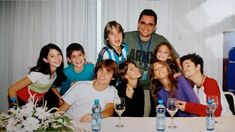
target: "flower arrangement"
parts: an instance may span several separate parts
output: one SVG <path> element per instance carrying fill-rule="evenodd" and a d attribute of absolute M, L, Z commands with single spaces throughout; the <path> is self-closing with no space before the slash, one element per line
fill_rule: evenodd
<path fill-rule="evenodd" d="M 58 108 L 53 108 L 49 110 L 47 110 L 46 103 L 45 101 L 45 104 L 41 106 L 37 106 L 37 100 L 36 102 L 32 96 L 31 96 L 28 103 L 21 107 L 11 108 L 7 111 L 7 113 L 4 112 L 0 114 L 0 131 L 20 131 L 18 132 L 33 131 L 73 131 L 74 129 L 72 123 L 72 119 L 69 117 L 58 112 L 52 113 L 50 112 Z"/>

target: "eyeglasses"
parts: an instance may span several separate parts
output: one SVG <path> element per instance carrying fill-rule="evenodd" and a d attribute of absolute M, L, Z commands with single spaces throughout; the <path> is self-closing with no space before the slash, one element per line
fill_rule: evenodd
<path fill-rule="evenodd" d="M 141 26 L 154 27 L 156 25 L 152 23 L 138 22 L 140 23 L 140 27 Z"/>

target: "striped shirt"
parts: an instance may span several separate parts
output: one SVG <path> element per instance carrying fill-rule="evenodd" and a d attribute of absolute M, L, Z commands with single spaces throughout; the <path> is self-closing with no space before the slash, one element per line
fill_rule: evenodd
<path fill-rule="evenodd" d="M 110 59 L 114 60 L 117 64 L 120 64 L 126 60 L 127 60 L 128 46 L 125 44 L 121 44 L 121 52 L 119 55 L 112 46 L 108 45 L 107 45 L 100 50 L 102 51 L 100 51 L 98 56 L 97 63 L 105 59 Z"/>

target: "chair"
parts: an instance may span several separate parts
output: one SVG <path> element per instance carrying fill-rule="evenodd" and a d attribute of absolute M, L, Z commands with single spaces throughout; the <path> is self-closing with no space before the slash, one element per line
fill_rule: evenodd
<path fill-rule="evenodd" d="M 226 91 L 225 90 L 224 94 L 228 102 L 230 110 L 232 111 L 233 115 L 235 115 L 235 96 L 232 92 Z"/>

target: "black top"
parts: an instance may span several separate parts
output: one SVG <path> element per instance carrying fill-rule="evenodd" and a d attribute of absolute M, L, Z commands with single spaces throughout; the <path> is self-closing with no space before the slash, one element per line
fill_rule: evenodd
<path fill-rule="evenodd" d="M 127 97 L 126 94 L 127 85 L 125 83 L 121 83 L 117 86 L 118 94 L 121 97 L 125 97 L 126 108 L 123 114 L 122 115 L 122 116 L 133 117 L 143 117 L 144 113 L 144 93 L 143 88 L 139 87 L 135 88 L 132 89 L 134 90 L 133 97 L 131 98 Z M 117 116 L 117 114 L 115 111 L 114 116 Z"/>

